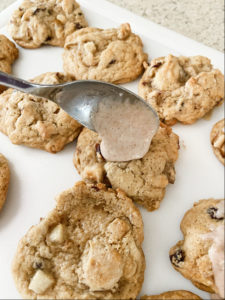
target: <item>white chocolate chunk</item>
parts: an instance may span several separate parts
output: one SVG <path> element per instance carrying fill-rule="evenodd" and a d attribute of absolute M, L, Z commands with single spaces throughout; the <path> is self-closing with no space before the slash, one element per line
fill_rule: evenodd
<path fill-rule="evenodd" d="M 50 241 L 53 242 L 58 243 L 62 243 L 64 240 L 64 229 L 62 224 L 60 224 L 56 226 L 51 232 L 49 236 Z"/>
<path fill-rule="evenodd" d="M 29 289 L 33 291 L 37 294 L 41 294 L 45 292 L 54 282 L 54 280 L 52 277 L 41 270 L 38 270 L 33 277 L 29 285 Z"/>

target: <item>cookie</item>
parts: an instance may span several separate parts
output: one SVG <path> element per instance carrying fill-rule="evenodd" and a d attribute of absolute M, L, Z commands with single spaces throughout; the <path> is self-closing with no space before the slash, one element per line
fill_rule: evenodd
<path fill-rule="evenodd" d="M 5 202 L 7 194 L 10 177 L 10 172 L 7 160 L 6 159 L 1 153 L 0 156 L 0 212 Z"/>
<path fill-rule="evenodd" d="M 44 219 L 37 225 L 32 227 L 24 237 L 20 240 L 16 254 L 13 261 L 12 268 L 13 276 L 18 290 L 25 299 L 135 299 L 141 288 L 144 277 L 145 261 L 141 246 L 143 239 L 143 225 L 141 215 L 130 199 L 126 197 L 124 193 L 118 190 L 107 189 L 104 184 L 92 185 L 79 182 L 71 189 L 62 193 L 57 199 L 56 208 Z"/>
<path fill-rule="evenodd" d="M 188 291 L 184 290 L 177 290 L 173 291 L 170 291 L 162 293 L 163 294 L 149 296 L 145 296 L 141 297 L 141 300 L 156 299 L 165 300 L 163 299 L 173 300 L 171 299 L 178 300 L 183 299 L 192 300 L 197 299 L 201 300 L 202 299 L 198 296 Z"/>
<path fill-rule="evenodd" d="M 14 144 L 22 144 L 30 147 L 42 149 L 54 153 L 61 151 L 65 145 L 73 141 L 78 135 L 81 129 L 81 125 L 73 119 L 56 104 L 44 98 L 31 95 L 9 89 L 0 95 L 0 131 L 7 135 Z M 46 73 L 39 76 L 34 79 L 32 82 L 50 84 L 57 84 L 66 82 L 70 80 L 70 78 L 60 73 Z"/>
<path fill-rule="evenodd" d="M 131 32 L 130 24 L 123 24 L 117 29 L 110 29 L 86 28 L 74 33 L 66 38 L 63 56 L 64 70 L 67 74 L 74 76 L 78 79 L 83 80 L 99 80 L 114 83 L 116 84 L 129 82 L 137 78 L 143 71 L 143 62 L 147 61 L 147 55 L 143 51 L 143 45 L 141 39 L 136 35 Z"/>
<path fill-rule="evenodd" d="M 195 204 L 185 215 L 181 223 L 181 230 L 184 236 L 184 240 L 178 242 L 170 251 L 170 259 L 173 267 L 189 280 L 191 280 L 194 285 L 201 289 L 211 293 L 216 293 L 223 297 L 225 296 L 221 294 L 221 289 L 224 293 L 224 241 L 220 240 L 219 242 L 223 244 L 223 250 L 220 244 L 216 251 L 216 255 L 219 260 L 220 268 L 223 268 L 222 273 L 221 270 L 216 273 L 215 263 L 212 259 L 212 252 L 218 242 L 217 237 L 224 239 L 224 200 L 219 200 L 210 199 L 206 200 L 202 200 Z M 222 228 L 222 235 L 218 235 L 219 232 Z M 222 250 L 222 258 L 220 256 Z M 222 282 L 221 279 L 221 273 L 222 275 Z M 223 286 L 221 288 L 221 282 Z"/>
<path fill-rule="evenodd" d="M 162 57 L 153 59 L 149 67 L 146 63 L 145 66 L 146 70 L 139 84 L 139 95 L 145 99 L 148 103 L 154 107 L 162 121 L 169 125 L 172 125 L 179 121 L 184 124 L 192 124 L 204 116 L 216 106 L 222 103 L 224 99 L 224 75 L 218 70 L 213 68 L 209 59 L 205 57 L 201 56 L 186 57 L 182 56 L 178 57 L 169 54 L 167 57 Z"/>
<path fill-rule="evenodd" d="M 222 119 L 213 126 L 210 137 L 211 142 L 213 150 L 216 156 L 223 165 L 225 165 L 225 137 L 224 135 L 225 119 Z"/>
<path fill-rule="evenodd" d="M 171 129 L 165 125 L 161 124 L 156 134 L 153 138 L 150 148 L 146 155 L 141 159 L 134 160 L 126 162 L 110 162 L 105 160 L 101 154 L 100 145 L 101 140 L 97 133 L 91 131 L 85 128 L 81 133 L 78 139 L 77 145 L 74 156 L 74 164 L 78 172 L 84 180 L 95 182 L 103 182 L 115 189 L 119 188 L 125 192 L 131 199 L 144 206 L 147 210 L 152 211 L 158 208 L 164 196 L 167 184 L 175 182 L 175 171 L 174 164 L 178 157 L 179 139 L 177 135 L 173 133 Z"/>
<path fill-rule="evenodd" d="M 67 36 L 76 31 L 87 26 L 88 25 L 78 3 L 74 0 L 37 0 L 33 1 L 29 0 L 25 0 L 13 14 L 11 18 L 9 29 L 12 37 L 21 47 L 28 48 L 37 48 L 44 44 L 63 47 Z"/>
<path fill-rule="evenodd" d="M 0 34 L 0 71 L 7 73 L 11 73 L 11 66 L 16 59 L 17 59 L 19 54 L 18 50 L 14 44 L 5 36 Z M 0 85 L 0 94 L 3 90 L 7 89 L 5 87 Z"/>

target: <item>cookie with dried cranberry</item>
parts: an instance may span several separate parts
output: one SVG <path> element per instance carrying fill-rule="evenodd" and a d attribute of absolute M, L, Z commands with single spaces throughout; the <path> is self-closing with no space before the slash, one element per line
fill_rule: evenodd
<path fill-rule="evenodd" d="M 74 155 L 74 164 L 78 172 L 84 180 L 97 183 L 102 182 L 107 184 L 114 189 L 119 188 L 123 190 L 132 200 L 144 206 L 147 210 L 152 211 L 159 208 L 160 204 L 163 199 L 168 185 L 175 183 L 175 163 L 178 158 L 179 142 L 179 137 L 173 132 L 171 128 L 161 123 L 158 130 L 153 138 L 148 152 L 143 158 L 124 162 L 113 162 L 105 160 L 101 153 L 100 146 L 101 140 L 98 134 L 85 128 L 83 130 L 79 136 L 76 149 Z"/>
<path fill-rule="evenodd" d="M 80 30 L 67 37 L 65 44 L 63 56 L 64 67 L 64 71 L 68 74 L 75 77 L 80 80 L 100 80 L 116 84 L 129 82 L 137 78 L 144 70 L 143 63 L 147 61 L 147 55 L 143 51 L 143 44 L 139 36 L 132 32 L 129 23 L 123 24 L 118 28 L 107 29 L 91 28 L 91 27 Z"/>
<path fill-rule="evenodd" d="M 225 124 L 225 119 L 222 119 L 213 126 L 210 137 L 211 142 L 213 150 L 216 156 L 223 165 L 225 164 L 225 134 L 224 130 Z"/>
<path fill-rule="evenodd" d="M 8 162 L 6 158 L 1 154 L 0 155 L 0 212 L 5 202 L 7 194 L 10 177 L 10 172 Z"/>
<path fill-rule="evenodd" d="M 184 290 L 176 290 L 174 291 L 170 291 L 162 293 L 158 295 L 154 295 L 148 296 L 146 295 L 141 297 L 141 300 L 159 299 L 160 300 L 178 300 L 182 299 L 191 300 L 201 300 L 201 298 L 195 294 L 194 294 L 191 292 Z"/>
<path fill-rule="evenodd" d="M 27 48 L 37 48 L 44 44 L 63 47 L 67 36 L 80 29 L 88 26 L 88 25 L 78 3 L 74 0 L 37 0 L 33 1 L 29 0 L 25 0 L 13 14 L 11 18 L 9 27 L 12 38 L 22 47 Z"/>
<path fill-rule="evenodd" d="M 189 280 L 191 280 L 194 285 L 203 290 L 220 295 L 222 297 L 224 297 L 224 200 L 207 199 L 209 200 L 202 200 L 194 204 L 194 205 L 185 215 L 181 223 L 181 230 L 184 236 L 184 240 L 179 241 L 170 251 L 170 259 L 173 267 Z"/>
<path fill-rule="evenodd" d="M 16 47 L 13 42 L 10 41 L 6 36 L 2 35 L 0 35 L 0 71 L 11 74 L 11 66 L 18 57 L 19 53 L 18 49 Z M 5 87 L 0 85 L 0 94 L 3 90 L 7 89 Z"/>
<path fill-rule="evenodd" d="M 143 241 L 143 224 L 141 214 L 129 198 L 122 192 L 118 190 L 107 189 L 104 184 L 92 185 L 79 182 L 72 188 L 62 193 L 57 199 L 56 207 L 37 225 L 32 227 L 24 237 L 20 240 L 16 254 L 14 258 L 12 267 L 14 279 L 18 290 L 25 299 L 135 299 L 140 291 L 144 279 L 145 261 L 141 246 Z"/>
<path fill-rule="evenodd" d="M 220 104 L 224 101 L 224 76 L 218 69 L 214 69 L 209 59 L 205 57 L 201 56 L 186 57 L 182 56 L 178 57 L 171 55 L 164 57 L 160 57 L 152 60 L 150 66 L 145 64 L 146 70 L 139 84 L 139 95 L 143 97 L 157 111 L 161 121 L 169 125 L 172 125 L 178 122 L 185 124 L 191 124 L 203 117 L 216 106 Z"/>

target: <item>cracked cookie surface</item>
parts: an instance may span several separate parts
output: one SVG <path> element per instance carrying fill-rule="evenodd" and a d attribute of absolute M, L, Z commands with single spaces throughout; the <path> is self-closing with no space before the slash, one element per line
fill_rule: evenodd
<path fill-rule="evenodd" d="M 10 172 L 7 159 L 1 154 L 0 155 L 0 212 L 5 202 L 7 194 L 10 177 Z"/>
<path fill-rule="evenodd" d="M 178 271 L 186 278 L 192 281 L 195 286 L 210 293 L 215 293 L 219 294 L 219 288 L 216 284 L 216 281 L 214 276 L 213 267 L 209 254 L 213 244 L 213 238 L 216 234 L 216 230 L 222 226 L 224 227 L 224 199 L 219 200 L 211 199 L 206 200 L 201 200 L 194 205 L 185 215 L 181 223 L 181 230 L 184 236 L 184 240 L 178 242 L 170 251 L 170 259 L 173 267 Z M 222 262 L 224 265 L 224 257 Z"/>
<path fill-rule="evenodd" d="M 147 60 L 147 55 L 143 51 L 143 45 L 141 39 L 136 35 L 131 32 L 130 24 L 123 24 L 117 29 L 110 29 L 86 28 L 74 33 L 67 38 L 65 44 L 65 50 L 63 54 L 64 67 L 64 71 L 68 74 L 82 80 L 88 79 L 105 81 L 117 84 L 129 82 L 137 78 L 143 71 L 143 62 Z"/>
<path fill-rule="evenodd" d="M 11 73 L 11 66 L 16 59 L 17 59 L 19 54 L 18 50 L 14 44 L 14 43 L 9 40 L 6 36 L 0 34 L 0 71 L 7 73 Z M 7 89 L 5 87 L 0 85 L 0 94 L 3 90 Z"/>
<path fill-rule="evenodd" d="M 102 182 L 110 185 L 114 189 L 119 188 L 123 190 L 131 199 L 144 206 L 147 210 L 151 211 L 158 208 L 164 196 L 167 184 L 175 182 L 175 171 L 174 164 L 178 157 L 179 139 L 177 135 L 173 133 L 171 129 L 165 125 L 161 124 L 158 131 L 152 140 L 150 148 L 146 155 L 141 159 L 134 160 L 126 162 L 110 162 L 105 160 L 101 154 L 100 145 L 101 140 L 97 133 L 84 128 L 78 139 L 77 145 L 74 156 L 74 164 L 78 172 L 84 180 L 95 182 Z"/>
<path fill-rule="evenodd" d="M 109 189 L 102 184 L 95 185 L 78 182 L 75 186 L 57 197 L 56 208 L 51 212 L 38 225 L 31 227 L 27 234 L 20 240 L 12 267 L 14 279 L 18 290 L 24 298 L 35 299 L 135 299 L 141 288 L 144 277 L 145 261 L 141 246 L 143 239 L 143 225 L 141 215 L 139 211 L 132 202 L 122 191 Z"/>
<path fill-rule="evenodd" d="M 44 44 L 63 47 L 67 36 L 80 29 L 88 26 L 83 14 L 78 3 L 74 0 L 34 0 L 36 1 L 25 0 L 13 14 L 10 23 L 10 32 L 12 37 L 16 42 L 16 43 L 25 48 L 37 48 Z"/>
<path fill-rule="evenodd" d="M 225 164 L 225 134 L 224 130 L 225 124 L 225 119 L 222 119 L 213 126 L 210 137 L 211 142 L 213 150 L 216 156 L 223 165 Z"/>
<path fill-rule="evenodd" d="M 141 300 L 145 300 L 154 299 L 164 300 L 168 299 L 168 300 L 172 299 L 177 300 L 183 299 L 192 300 L 197 299 L 201 300 L 201 298 L 200 297 L 196 295 L 191 292 L 184 290 L 176 290 L 174 291 L 170 291 L 162 293 L 158 295 L 145 296 L 141 297 Z"/>
<path fill-rule="evenodd" d="M 81 129 L 81 125 L 73 119 L 55 103 L 44 98 L 31 95 L 9 89 L 0 95 L 0 131 L 7 135 L 13 144 L 22 144 L 30 147 L 42 149 L 52 153 L 55 153 L 61 151 L 65 145 L 73 141 L 78 135 Z M 38 83 L 55 84 L 63 83 L 72 80 L 68 77 L 60 73 L 44 73 L 31 81 Z"/>
<path fill-rule="evenodd" d="M 216 106 L 222 103 L 224 99 L 224 75 L 218 70 L 213 68 L 208 58 L 201 56 L 185 57 L 183 56 L 177 57 L 169 55 L 166 57 L 162 57 L 152 60 L 150 66 L 145 64 L 146 70 L 139 84 L 139 95 L 145 99 L 148 103 L 154 107 L 162 121 L 168 125 L 172 125 L 179 121 L 184 124 L 192 124 L 204 116 Z"/>

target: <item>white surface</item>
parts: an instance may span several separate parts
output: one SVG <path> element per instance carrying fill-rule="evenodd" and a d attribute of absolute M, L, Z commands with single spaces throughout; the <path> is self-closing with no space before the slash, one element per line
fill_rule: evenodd
<path fill-rule="evenodd" d="M 141 294 L 154 294 L 173 289 L 185 289 L 196 293 L 204 299 L 209 299 L 208 294 L 197 289 L 187 280 L 174 270 L 170 263 L 168 256 L 169 249 L 182 237 L 179 227 L 182 218 L 187 209 L 191 208 L 194 202 L 204 198 L 214 197 L 219 198 L 223 197 L 224 187 L 223 182 L 224 178 L 223 167 L 213 154 L 209 140 L 209 136 L 212 125 L 223 117 L 223 107 L 219 106 L 214 111 L 210 121 L 202 120 L 193 125 L 186 126 L 182 125 L 177 125 L 172 128 L 180 137 L 181 148 L 178 162 L 176 164 L 176 183 L 168 187 L 165 198 L 157 211 L 150 213 L 141 208 L 144 223 L 145 239 L 143 247 L 146 259 L 145 281 L 142 289 Z M 70 187 L 80 178 L 77 174 L 72 162 L 75 142 L 68 146 L 60 153 L 54 155 L 40 150 L 20 146 L 12 145 L 8 138 L 0 133 L 0 151 L 10 160 L 11 174 L 11 182 L 7 201 L 0 217 L 0 299 L 16 299 L 20 298 L 13 282 L 10 267 L 19 239 L 26 233 L 30 226 L 38 223 L 40 217 L 44 217 L 54 206 L 54 197 L 62 191 Z M 216 67 L 220 68 L 224 65 L 223 56 L 220 52 L 206 47 L 200 44 L 150 22 L 127 11 L 102 0 L 79 0 L 90 25 L 106 28 L 116 26 L 125 21 L 130 22 L 134 31 L 141 35 L 150 58 L 170 54 L 196 55 L 198 54 L 205 55 L 211 58 Z M 41 49 L 31 50 L 20 49 L 20 58 L 16 63 L 13 71 L 15 75 L 28 79 L 47 71 L 62 71 L 62 65 L 61 54 L 63 49 L 48 47 L 42 47 Z M 0 15 L 0 27 L 5 25 L 15 5 Z M 137 93 L 138 81 L 124 85 Z M 6 26 L 0 32 L 6 34 Z"/>

